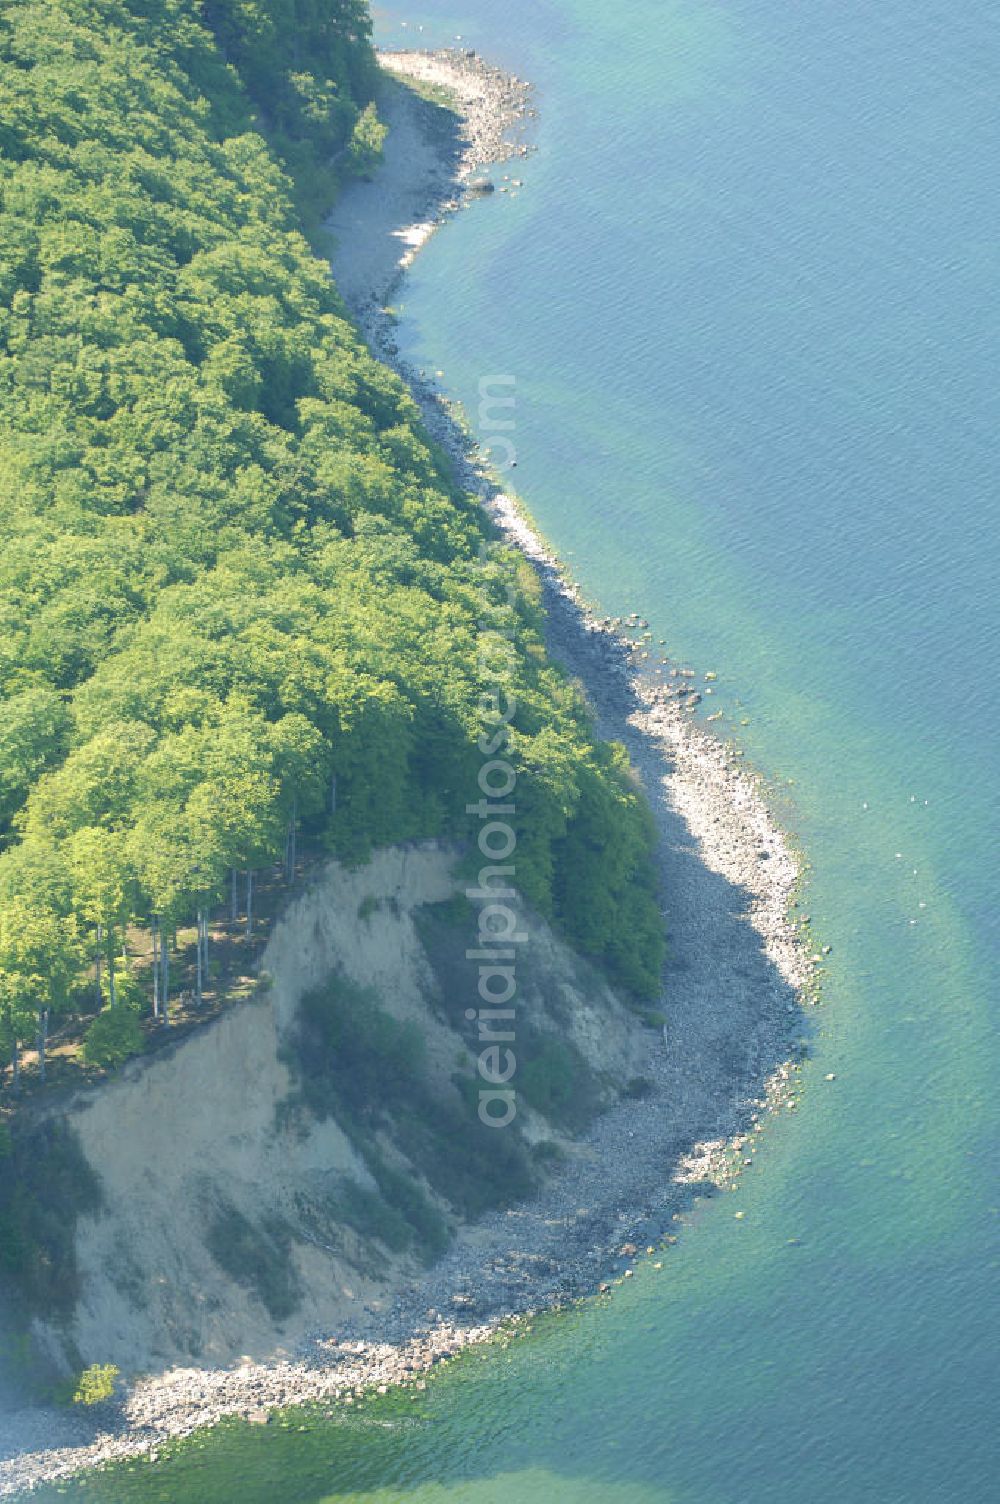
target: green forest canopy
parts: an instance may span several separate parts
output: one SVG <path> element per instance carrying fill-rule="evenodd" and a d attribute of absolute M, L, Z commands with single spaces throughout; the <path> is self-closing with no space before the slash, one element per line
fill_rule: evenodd
<path fill-rule="evenodd" d="M 518 707 L 508 752 L 517 769 L 517 883 L 527 898 L 637 993 L 656 987 L 663 945 L 651 867 L 652 824 L 620 750 L 598 742 L 576 691 L 543 655 L 534 577 L 502 546 L 434 448 L 401 381 L 367 354 L 303 228 L 337 173 L 366 168 L 377 137 L 369 104 L 374 70 L 366 8 L 352 0 L 27 0 L 0 6 L 0 478 L 0 1046 L 8 1053 L 73 996 L 99 926 L 110 954 L 120 952 L 125 927 L 158 922 L 164 932 L 221 900 L 228 873 L 278 859 L 292 821 L 313 844 L 355 861 L 379 844 L 421 837 L 471 838 L 466 803 L 478 798 L 476 626 L 485 589 L 517 647 L 510 673 Z"/>

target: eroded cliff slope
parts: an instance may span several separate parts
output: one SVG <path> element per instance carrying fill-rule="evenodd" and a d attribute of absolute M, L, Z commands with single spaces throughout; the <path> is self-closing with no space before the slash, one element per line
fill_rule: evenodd
<path fill-rule="evenodd" d="M 517 1119 L 501 1131 L 479 1121 L 481 1031 L 475 962 L 482 908 L 466 900 L 453 849 L 427 843 L 385 849 L 354 871 L 332 861 L 276 924 L 264 955 L 260 993 L 158 1055 L 130 1062 L 116 1078 L 73 1099 L 64 1119 L 98 1188 L 91 1207 L 77 1215 L 74 1236 L 77 1300 L 58 1320 L 36 1321 L 35 1334 L 62 1365 L 111 1361 L 130 1373 L 182 1362 L 223 1363 L 246 1353 L 260 1358 L 289 1348 L 308 1329 L 328 1330 L 382 1301 L 443 1249 L 456 1226 L 539 1185 L 569 1136 L 634 1077 L 644 1056 L 641 1025 L 595 970 L 578 958 L 544 923 L 521 909 L 512 1023 Z"/>

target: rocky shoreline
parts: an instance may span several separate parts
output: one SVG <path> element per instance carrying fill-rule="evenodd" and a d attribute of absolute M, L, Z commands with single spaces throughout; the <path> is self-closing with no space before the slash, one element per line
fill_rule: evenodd
<path fill-rule="evenodd" d="M 423 51 L 380 51 L 379 62 L 384 71 L 418 86 L 442 90 L 460 116 L 462 149 L 455 175 L 459 183 L 486 166 L 494 167 L 515 157 L 527 158 L 532 148 L 524 138 L 525 123 L 537 117 L 530 83 L 511 75 L 483 60 L 474 50 L 443 49 Z"/>
<path fill-rule="evenodd" d="M 461 1234 L 439 1264 L 380 1309 L 369 1308 L 336 1337 L 317 1332 L 289 1362 L 249 1363 L 221 1370 L 183 1369 L 135 1384 L 120 1405 L 78 1417 L 39 1411 L 8 1418 L 0 1446 L 0 1497 L 104 1462 L 157 1451 L 166 1443 L 233 1414 L 260 1423 L 281 1407 L 309 1402 L 350 1404 L 394 1386 L 425 1388 L 427 1372 L 467 1347 L 523 1327 L 535 1312 L 599 1293 L 608 1297 L 643 1258 L 657 1271 L 694 1197 L 738 1189 L 740 1173 L 750 1167 L 770 1111 L 795 1105 L 800 1060 L 808 1050 L 808 1003 L 815 1001 L 823 955 L 810 945 L 807 916 L 793 920 L 800 865 L 739 753 L 696 724 L 691 711 L 715 679 L 657 655 L 644 621 L 596 618 L 520 509 L 484 466 L 461 417 L 432 383 L 402 362 L 384 305 L 404 267 L 437 224 L 471 196 L 469 183 L 483 166 L 531 151 L 520 134 L 531 112 L 530 91 L 468 52 L 386 54 L 381 61 L 394 74 L 450 91 L 464 125 L 458 137 L 441 138 L 432 105 L 398 90 L 391 100 L 403 142 L 422 132 L 431 144 L 404 202 L 422 213 L 404 224 L 384 197 L 379 210 L 392 238 L 392 255 L 345 276 L 353 313 L 374 353 L 399 371 L 420 406 L 429 430 L 451 456 L 462 483 L 479 496 L 507 540 L 524 552 L 539 573 L 547 609 L 550 650 L 583 685 L 605 735 L 625 742 L 658 820 L 671 949 L 667 978 L 668 1017 L 663 1032 L 649 1030 L 648 1095 L 618 1104 L 595 1122 L 540 1200 L 490 1216 Z M 350 261 L 355 252 L 342 231 L 353 213 L 369 213 L 361 201 L 340 211 L 341 252 Z"/>
<path fill-rule="evenodd" d="M 526 135 L 536 114 L 531 86 L 488 64 L 473 51 L 379 52 L 382 74 L 377 93 L 379 116 L 390 129 L 383 159 L 373 182 L 351 182 L 342 191 L 324 226 L 337 246 L 333 257 L 338 288 L 370 343 L 384 317 L 384 307 L 415 256 L 438 227 L 474 199 L 522 191 L 525 181 L 513 171 L 499 172 L 505 163 L 527 159 L 534 149 Z"/>

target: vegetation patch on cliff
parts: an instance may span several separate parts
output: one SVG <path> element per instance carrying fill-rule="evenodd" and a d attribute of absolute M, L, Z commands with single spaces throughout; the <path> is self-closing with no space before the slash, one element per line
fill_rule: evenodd
<path fill-rule="evenodd" d="M 549 1027 L 544 1029 L 527 1013 L 516 1025 L 517 1089 L 523 1100 L 557 1128 L 578 1132 L 594 1115 L 607 1097 L 606 1084 L 567 1035 L 553 1031 L 552 1024 L 558 1025 L 565 1008 L 557 991 L 550 988 L 543 1004 Z M 468 935 L 477 931 L 477 909 L 464 895 L 458 894 L 445 902 L 427 905 L 417 912 L 416 924 L 436 982 L 430 1002 L 464 1039 L 472 1056 L 481 1048 L 477 1035 L 478 1023 L 466 1017 L 469 1000 L 478 997 L 478 967 L 468 954 Z M 540 980 L 529 947 L 522 950 L 517 969 L 522 1015 L 525 1011 L 522 999 L 538 995 Z M 471 1076 L 458 1078 L 459 1089 L 471 1094 L 476 1084 Z M 587 991 L 590 981 L 581 962 L 579 969 L 580 990 Z"/>
<path fill-rule="evenodd" d="M 377 1185 L 381 1199 L 403 1217 L 419 1248 L 439 1253 L 447 1239 L 447 1225 L 436 1205 L 446 1206 L 453 1216 L 465 1219 L 530 1194 L 537 1182 L 531 1151 L 516 1125 L 499 1134 L 479 1121 L 475 1099 L 476 1082 L 470 1073 L 455 1072 L 449 1081 L 431 1081 L 427 1071 L 425 1038 L 416 1023 L 399 1021 L 382 1006 L 372 990 L 358 988 L 340 974 L 302 1000 L 291 1057 L 298 1078 L 298 1102 L 314 1117 L 333 1116 L 357 1147 Z M 373 1204 L 354 1194 L 346 1213 L 354 1223 L 366 1208 L 372 1213 L 371 1229 L 378 1223 Z M 390 1162 L 390 1156 L 416 1173 L 418 1180 Z"/>
<path fill-rule="evenodd" d="M 70 1315 L 80 1292 L 75 1243 L 77 1217 L 98 1212 L 101 1205 L 101 1185 L 81 1150 L 73 1128 L 52 1118 L 35 1124 L 15 1121 L 12 1128 L 0 1123 L 0 1268 L 19 1294 L 19 1305 L 27 1314 L 44 1313 L 50 1319 Z"/>
<path fill-rule="evenodd" d="M 233 1205 L 224 1202 L 214 1207 L 206 1231 L 205 1244 L 220 1267 L 236 1282 L 252 1291 L 276 1321 L 287 1318 L 297 1310 L 301 1301 L 302 1291 L 291 1256 L 292 1234 L 286 1222 L 276 1214 L 254 1224 Z"/>

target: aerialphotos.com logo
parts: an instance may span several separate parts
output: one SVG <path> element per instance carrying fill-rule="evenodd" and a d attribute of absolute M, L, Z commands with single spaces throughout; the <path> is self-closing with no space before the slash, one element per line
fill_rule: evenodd
<path fill-rule="evenodd" d="M 484 588 L 477 644 L 477 671 L 480 683 L 478 749 L 483 761 L 477 776 L 482 798 L 465 811 L 479 818 L 478 849 L 490 864 L 479 869 L 477 885 L 466 887 L 466 897 L 478 906 L 477 946 L 466 951 L 467 960 L 478 962 L 478 1006 L 466 1010 L 466 1019 L 478 1022 L 479 1119 L 490 1128 L 507 1127 L 517 1115 L 516 1093 L 512 1083 L 516 1070 L 516 948 L 528 938 L 520 927 L 515 886 L 517 836 L 512 822 L 515 812 L 516 769 L 502 754 L 507 745 L 518 702 L 510 687 L 515 651 L 510 628 Z M 482 449 L 490 453 L 499 445 L 508 466 L 516 462 L 514 439 L 515 377 L 493 374 L 480 378 L 478 424 Z"/>

